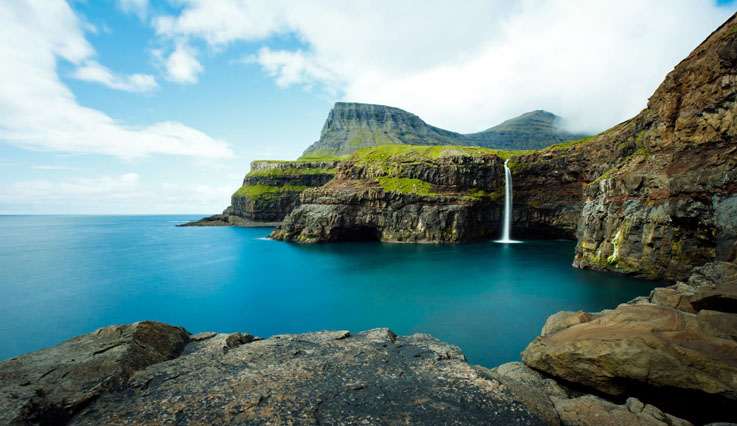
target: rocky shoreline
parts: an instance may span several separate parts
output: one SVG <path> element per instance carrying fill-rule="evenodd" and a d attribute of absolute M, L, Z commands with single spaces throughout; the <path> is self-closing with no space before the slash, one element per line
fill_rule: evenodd
<path fill-rule="evenodd" d="M 538 338 L 522 353 L 523 362 L 507 363 L 491 369 L 468 364 L 460 349 L 427 335 L 398 336 L 386 328 L 352 334 L 347 331 L 326 331 L 261 338 L 242 333 L 222 334 L 211 332 L 191 334 L 182 328 L 150 321 L 105 327 L 51 347 L 0 362 L 0 424 L 36 424 L 394 424 L 655 425 L 684 425 L 737 421 L 737 338 L 737 263 L 717 262 L 696 269 L 688 281 L 664 288 L 610 310 L 597 313 L 561 312 L 550 316 Z"/>

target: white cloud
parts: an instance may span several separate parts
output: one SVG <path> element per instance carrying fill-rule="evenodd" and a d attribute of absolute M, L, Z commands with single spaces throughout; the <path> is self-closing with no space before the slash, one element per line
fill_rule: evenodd
<path fill-rule="evenodd" d="M 71 76 L 77 79 L 87 81 L 100 83 L 114 89 L 133 92 L 148 92 L 159 87 L 152 75 L 144 74 L 134 74 L 123 76 L 114 74 L 107 68 L 95 61 L 89 61 L 75 71 Z"/>
<path fill-rule="evenodd" d="M 238 41 L 261 42 L 275 35 L 294 34 L 307 48 L 273 51 L 263 47 L 254 58 L 281 88 L 290 85 L 313 86 L 319 84 L 344 94 L 345 100 L 393 105 L 415 112 L 431 123 L 459 131 L 478 131 L 522 112 L 542 108 L 563 115 L 579 130 L 599 131 L 637 113 L 668 71 L 735 11 L 715 6 L 712 0 L 615 0 L 593 2 L 586 0 L 530 0 L 511 2 L 501 0 L 437 1 L 389 1 L 358 2 L 311 0 L 296 2 L 285 0 L 181 0 L 184 7 L 178 16 L 159 17 L 153 21 L 158 35 L 172 39 L 202 40 L 217 49 Z"/>
<path fill-rule="evenodd" d="M 182 84 L 193 84 L 197 82 L 197 77 L 203 70 L 202 66 L 195 57 L 197 53 L 195 49 L 185 44 L 180 42 L 175 49 L 164 62 L 164 64 L 167 74 L 167 79 L 174 82 Z"/>
<path fill-rule="evenodd" d="M 91 178 L 75 178 L 59 181 L 51 181 L 45 179 L 15 182 L 0 186 L 0 214 L 37 212 L 62 214 L 155 213 L 171 213 L 190 212 L 207 214 L 219 212 L 228 202 L 233 189 L 231 185 L 213 186 L 194 184 L 147 182 L 137 173 L 126 173 L 115 176 L 102 176 Z"/>
<path fill-rule="evenodd" d="M 65 1 L 36 0 L 25 2 L 0 2 L 0 64 L 0 140 L 27 148 L 59 152 L 106 154 L 126 158 L 142 157 L 151 154 L 169 154 L 213 158 L 232 157 L 232 152 L 225 142 L 213 139 L 204 133 L 175 122 L 167 122 L 144 126 L 126 125 L 100 111 L 80 105 L 70 90 L 59 78 L 56 68 L 57 58 L 62 58 L 78 66 L 93 63 L 95 51 L 83 36 L 79 21 Z M 151 84 L 147 77 L 131 77 L 116 82 L 117 77 L 111 74 L 110 79 L 93 66 L 86 76 L 97 81 L 129 85 L 140 88 Z"/>
<path fill-rule="evenodd" d="M 273 51 L 267 47 L 264 47 L 259 50 L 257 55 L 249 57 L 245 59 L 246 63 L 256 62 L 260 64 L 264 70 L 271 76 L 275 78 L 276 83 L 279 87 L 284 88 L 294 85 L 302 85 L 309 89 L 316 83 L 324 84 L 331 89 L 340 82 L 336 76 L 329 70 L 320 66 L 311 56 L 305 55 L 303 51 L 299 50 L 295 51 L 287 51 L 285 50 Z"/>
<path fill-rule="evenodd" d="M 117 0 L 117 5 L 123 12 L 128 13 L 132 13 L 138 16 L 142 21 L 147 17 L 149 4 L 148 0 Z"/>

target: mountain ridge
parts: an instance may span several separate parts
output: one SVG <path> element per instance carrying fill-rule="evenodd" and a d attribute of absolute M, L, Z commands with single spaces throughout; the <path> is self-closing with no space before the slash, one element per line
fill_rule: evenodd
<path fill-rule="evenodd" d="M 487 148 L 516 150 L 539 149 L 555 144 L 580 139 L 590 135 L 569 133 L 560 127 L 561 118 L 544 110 L 535 110 L 510 119 L 483 131 L 469 134 L 462 134 L 430 125 L 416 115 L 398 108 L 384 105 L 341 102 L 336 102 L 329 113 L 321 132 L 320 139 L 305 150 L 303 155 L 348 155 L 361 148 L 385 145 L 445 145 L 478 146 Z"/>

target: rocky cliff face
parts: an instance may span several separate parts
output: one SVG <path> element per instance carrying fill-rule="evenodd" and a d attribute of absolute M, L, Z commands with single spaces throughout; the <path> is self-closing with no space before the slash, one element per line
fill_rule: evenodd
<path fill-rule="evenodd" d="M 362 240 L 446 243 L 468 241 L 497 234 L 500 220 L 503 177 L 502 159 L 492 151 L 479 148 L 445 147 L 415 147 L 398 145 L 363 149 L 340 163 L 335 179 L 325 186 L 302 192 L 299 205 L 270 236 L 274 239 L 303 242 Z"/>
<path fill-rule="evenodd" d="M 253 161 L 251 165 L 251 171 L 244 178 L 242 187 L 231 196 L 231 205 L 223 213 L 257 221 L 281 221 L 299 202 L 299 194 L 305 189 L 321 186 L 332 179 L 336 171 L 337 161 L 309 161 L 287 162 Z"/>
<path fill-rule="evenodd" d="M 299 194 L 306 189 L 322 186 L 334 177 L 338 160 L 332 159 L 315 161 L 255 161 L 251 163 L 251 170 L 244 178 L 242 186 L 231 196 L 231 205 L 225 209 L 223 213 L 179 226 L 236 226 L 275 225 L 280 221 L 300 203 Z"/>
<path fill-rule="evenodd" d="M 578 241 L 574 265 L 581 268 L 604 269 L 656 279 L 685 279 L 693 268 L 714 260 L 733 260 L 737 254 L 737 127 L 735 116 L 737 92 L 737 22 L 733 16 L 673 70 L 649 100 L 648 107 L 637 116 L 595 136 L 534 151 L 516 152 L 491 151 L 487 153 L 510 159 L 514 184 L 514 234 L 527 237 L 575 237 Z M 377 238 L 386 240 L 452 242 L 484 237 L 496 233 L 499 210 L 495 203 L 479 203 L 472 200 L 439 198 L 427 190 L 424 198 L 410 197 L 377 192 L 377 176 L 354 172 L 356 159 L 363 155 L 361 150 L 346 163 L 334 184 L 320 192 L 306 193 L 303 199 L 309 206 L 292 215 L 274 237 L 290 240 L 323 241 L 370 237 L 362 225 L 360 233 L 323 231 L 327 228 L 352 229 L 353 223 L 364 223 L 370 229 L 381 229 Z M 441 163 L 434 158 L 403 160 L 387 155 L 384 177 L 410 178 L 408 166 L 440 171 Z M 496 192 L 498 188 L 469 185 L 476 178 L 483 182 L 483 173 L 501 177 L 500 161 L 488 161 L 485 166 L 495 170 L 469 169 L 460 192 L 477 190 Z M 457 188 L 446 187 L 437 191 L 438 195 L 458 194 Z M 424 220 L 408 219 L 422 213 Z M 423 184 L 438 184 L 419 177 Z M 430 222 L 434 231 L 425 231 Z M 461 237 L 443 237 L 449 233 Z"/>
<path fill-rule="evenodd" d="M 559 127 L 560 119 L 553 114 L 543 111 L 535 111 L 527 113 L 482 132 L 466 135 L 445 130 L 429 125 L 415 115 L 397 108 L 380 105 L 338 102 L 330 112 L 322 130 L 320 140 L 316 142 L 305 151 L 305 155 L 345 155 L 350 154 L 361 148 L 378 146 L 403 144 L 412 145 L 447 145 L 476 146 L 489 148 L 513 150 L 538 149 L 557 143 L 566 142 L 586 136 L 569 133 Z"/>
<path fill-rule="evenodd" d="M 673 70 L 649 100 L 647 109 L 607 135 L 596 137 L 590 142 L 590 161 L 599 162 L 597 152 L 616 150 L 621 144 L 635 148 L 623 161 L 602 162 L 611 168 L 584 188 L 585 201 L 577 229 L 576 267 L 638 273 L 653 278 L 684 279 L 693 268 L 709 261 L 734 259 L 737 234 L 737 124 L 735 118 L 735 99 L 737 95 L 737 19 L 733 16 Z"/>

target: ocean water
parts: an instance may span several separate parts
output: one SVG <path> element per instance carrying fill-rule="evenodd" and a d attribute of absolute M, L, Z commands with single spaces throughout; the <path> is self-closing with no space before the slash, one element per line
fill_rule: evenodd
<path fill-rule="evenodd" d="M 390 327 L 396 334 L 428 333 L 461 347 L 470 362 L 490 367 L 520 358 L 520 352 L 538 335 L 547 317 L 560 310 L 599 311 L 648 293 L 657 283 L 571 268 L 575 243 L 568 241 L 531 241 L 508 245 L 486 242 L 458 245 L 415 245 L 376 243 L 345 243 L 302 246 L 265 239 L 271 228 L 177 227 L 173 226 L 200 217 L 196 215 L 172 216 L 0 216 L 0 359 L 43 348 L 106 325 L 155 320 L 185 327 L 189 331 L 248 332 L 261 337 L 326 329 L 345 329 L 355 332 L 378 327 Z"/>

